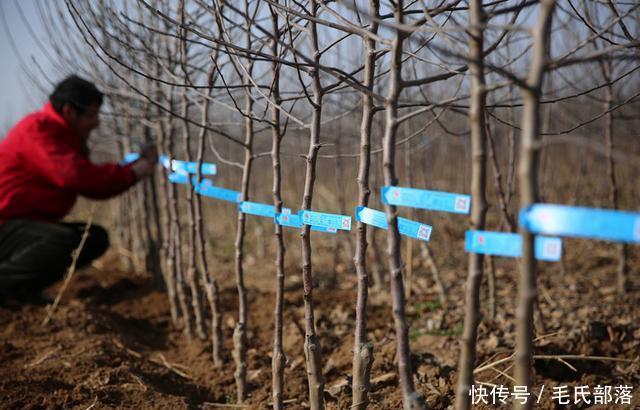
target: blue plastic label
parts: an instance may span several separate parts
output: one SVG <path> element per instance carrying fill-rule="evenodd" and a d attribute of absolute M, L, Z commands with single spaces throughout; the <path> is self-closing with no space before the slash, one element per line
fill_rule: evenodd
<path fill-rule="evenodd" d="M 351 230 L 351 217 L 343 215 L 324 213 L 305 210 L 301 210 L 299 213 L 303 224 L 321 228 L 328 228 L 340 230 Z"/>
<path fill-rule="evenodd" d="M 175 183 L 184 184 L 188 184 L 189 175 L 181 172 L 172 172 L 168 174 L 168 178 L 170 182 Z"/>
<path fill-rule="evenodd" d="M 303 225 L 298 215 L 289 213 L 277 213 L 274 218 L 275 223 L 283 226 L 295 228 L 301 228 Z"/>
<path fill-rule="evenodd" d="M 607 209 L 603 209 L 546 204 L 535 204 L 527 209 L 520 210 L 519 222 L 522 227 L 532 233 L 574 237 L 580 237 L 612 241 L 632 243 L 640 243 L 640 213 Z"/>
<path fill-rule="evenodd" d="M 522 236 L 516 233 L 512 233 L 485 231 L 472 231 L 470 230 L 465 232 L 465 251 L 470 252 L 492 255 L 510 257 L 521 257 L 522 253 Z M 535 236 L 534 250 L 536 259 L 547 261 L 560 261 L 562 253 L 562 240 L 558 238 L 542 236 Z"/>
<path fill-rule="evenodd" d="M 241 194 L 240 192 L 224 188 L 214 186 L 210 183 L 204 183 L 194 188 L 195 192 L 201 195 L 221 200 L 237 203 L 241 203 Z"/>
<path fill-rule="evenodd" d="M 188 162 L 175 159 L 170 161 L 168 156 L 164 155 L 159 156 L 159 161 L 162 165 L 164 167 L 172 171 L 177 172 L 196 174 L 198 169 L 197 162 Z M 216 165 L 212 163 L 207 163 L 203 162 L 201 169 L 203 175 L 216 175 L 217 171 Z"/>
<path fill-rule="evenodd" d="M 197 174 L 197 162 L 188 162 L 177 160 L 172 160 L 172 170 L 177 171 L 185 172 L 193 174 Z M 217 171 L 216 165 L 212 163 L 202 163 L 201 171 L 203 175 L 216 175 Z"/>
<path fill-rule="evenodd" d="M 404 218 L 398 216 L 398 229 L 401 234 L 413 238 L 425 241 L 425 242 L 430 240 L 432 230 L 432 226 L 424 224 Z M 388 225 L 385 212 L 380 211 L 365 207 L 356 207 L 356 220 L 375 227 L 383 229 L 387 229 Z"/>
<path fill-rule="evenodd" d="M 181 172 L 173 172 L 168 175 L 169 181 L 173 183 L 188 184 L 189 179 L 189 175 Z M 213 182 L 209 179 L 203 178 L 201 182 L 202 186 L 212 186 Z M 191 181 L 194 186 L 198 186 L 197 175 L 191 176 Z"/>
<path fill-rule="evenodd" d="M 338 230 L 337 228 L 327 227 L 317 226 L 313 226 L 313 225 L 309 228 L 313 231 L 336 234 Z"/>
<path fill-rule="evenodd" d="M 279 213 L 275 216 L 274 220 L 277 224 L 288 227 L 298 228 L 302 228 L 303 226 L 302 222 L 298 214 L 292 214 L 290 209 L 286 208 L 283 208 L 283 213 Z M 321 227 L 311 226 L 311 230 L 314 231 L 329 233 L 337 233 L 337 229 L 333 228 L 329 228 Z"/>
<path fill-rule="evenodd" d="M 125 153 L 124 159 L 119 162 L 120 165 L 126 165 L 132 163 L 136 161 L 140 158 L 140 154 L 138 153 L 133 152 L 129 153 Z"/>
<path fill-rule="evenodd" d="M 452 193 L 439 191 L 433 191 L 411 188 L 390 186 L 386 186 L 381 188 L 383 204 L 410 207 L 431 210 L 464 214 L 468 214 L 470 210 L 471 200 L 470 195 Z"/>
<path fill-rule="evenodd" d="M 238 210 L 241 212 L 248 214 L 266 217 L 271 218 L 275 218 L 275 206 L 267 204 L 246 201 L 239 203 Z"/>
<path fill-rule="evenodd" d="M 167 169 L 170 169 L 170 161 L 167 155 L 160 155 L 159 157 L 159 161 L 162 166 Z"/>
<path fill-rule="evenodd" d="M 274 205 L 260 203 L 247 201 L 239 203 L 238 210 L 244 213 L 253 215 L 266 217 L 271 218 L 275 218 L 276 214 Z M 287 208 L 283 208 L 283 214 L 291 211 Z"/>

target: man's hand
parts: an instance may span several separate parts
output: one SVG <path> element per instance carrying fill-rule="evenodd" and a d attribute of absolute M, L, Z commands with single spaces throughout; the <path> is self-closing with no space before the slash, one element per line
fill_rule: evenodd
<path fill-rule="evenodd" d="M 132 164 L 132 168 L 136 176 L 136 179 L 139 180 L 146 178 L 152 175 L 154 171 L 155 166 L 158 161 L 158 153 L 155 144 L 151 143 L 142 146 L 140 152 L 140 157 L 137 161 Z"/>
<path fill-rule="evenodd" d="M 153 163 L 151 164 L 156 164 L 158 160 L 158 153 L 155 144 L 151 143 L 149 143 L 141 147 L 140 153 L 140 157 L 148 160 Z"/>
<path fill-rule="evenodd" d="M 135 175 L 137 180 L 140 180 L 148 177 L 152 175 L 155 169 L 155 165 L 157 161 L 157 154 L 154 162 L 146 157 L 141 156 L 141 158 L 132 164 L 132 169 Z"/>

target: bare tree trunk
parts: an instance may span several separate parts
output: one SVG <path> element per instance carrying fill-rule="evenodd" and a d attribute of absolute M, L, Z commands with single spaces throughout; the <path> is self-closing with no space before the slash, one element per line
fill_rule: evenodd
<path fill-rule="evenodd" d="M 494 259 L 492 255 L 488 255 L 486 259 L 487 264 L 488 292 L 488 304 L 489 318 L 492 322 L 496 316 L 496 303 L 495 294 L 496 286 L 495 282 L 496 282 L 495 270 Z"/>
<path fill-rule="evenodd" d="M 412 375 L 408 329 L 408 325 L 405 314 L 405 303 L 401 256 L 401 238 L 398 230 L 397 209 L 392 205 L 385 205 L 388 224 L 387 234 L 389 271 L 391 276 L 391 291 L 396 338 L 398 369 L 403 398 L 404 409 L 422 409 L 426 408 L 423 397 L 415 390 Z M 398 125 L 397 109 L 401 86 L 402 56 L 404 33 L 396 29 L 396 34 L 392 44 L 392 56 L 390 74 L 389 89 L 385 105 L 386 119 L 383 144 L 383 165 L 385 186 L 397 186 L 397 178 L 395 172 L 395 144 Z M 395 19 L 398 24 L 402 24 L 404 11 L 403 0 L 398 0 L 395 5 L 394 12 Z"/>
<path fill-rule="evenodd" d="M 508 207 L 507 196 L 506 196 L 502 186 L 502 173 L 501 173 L 497 157 L 494 137 L 488 124 L 486 124 L 486 135 L 489 151 L 489 156 L 491 161 L 494 179 L 495 194 L 497 199 L 501 217 L 501 224 L 506 228 L 508 232 L 515 232 L 515 225 L 513 221 L 513 217 L 510 213 Z"/>
<path fill-rule="evenodd" d="M 606 124 L 605 127 L 605 140 L 607 168 L 607 176 L 609 184 L 609 206 L 614 209 L 618 209 L 618 192 L 616 174 L 616 164 L 612 154 L 614 147 L 614 138 L 613 136 L 614 124 L 612 108 L 613 106 L 613 87 L 611 83 L 611 61 L 604 61 L 602 64 L 602 69 L 607 85 L 605 88 L 605 101 L 604 108 L 607 113 L 605 117 Z M 623 295 L 627 292 L 628 284 L 627 274 L 628 268 L 628 247 L 624 244 L 617 244 L 616 247 L 618 255 L 617 280 L 617 291 L 619 296 Z"/>
<path fill-rule="evenodd" d="M 412 294 L 413 278 L 413 240 L 406 240 L 406 246 L 405 291 L 405 299 L 409 300 Z M 412 186 L 414 185 L 411 158 L 412 160 L 411 151 L 411 141 L 407 141 L 405 145 L 405 176 L 408 186 Z M 415 219 L 417 212 L 413 208 L 409 210 L 410 218 Z"/>
<path fill-rule="evenodd" d="M 130 209 L 130 201 L 131 191 L 128 191 L 118 198 L 118 205 L 116 211 L 117 236 L 119 241 L 120 255 L 120 265 L 123 270 L 127 272 L 133 271 L 133 262 L 132 258 L 133 244 L 133 239 L 131 229 L 131 216 L 127 209 Z M 121 159 L 130 149 L 124 138 L 118 138 L 118 153 Z M 117 122 L 114 126 L 117 133 L 122 134 L 119 124 Z"/>
<path fill-rule="evenodd" d="M 335 140 L 336 155 L 335 160 L 335 172 L 334 177 L 336 197 L 340 214 L 345 214 L 345 204 L 343 180 L 344 176 L 342 161 L 340 157 L 342 150 L 341 140 L 343 137 L 340 132 L 336 132 L 337 136 Z M 328 277 L 327 285 L 331 288 L 335 287 L 337 283 L 337 267 L 340 263 L 342 258 L 342 252 L 346 250 L 343 244 L 342 235 L 335 235 L 332 237 L 333 245 L 333 268 L 332 272 Z"/>
<path fill-rule="evenodd" d="M 312 255 L 310 235 L 310 229 L 309 225 L 304 225 L 301 232 L 302 252 L 302 260 L 303 294 L 305 314 L 305 338 L 304 347 L 308 379 L 310 406 L 312 410 L 324 409 L 324 382 L 322 372 L 322 366 L 321 349 L 315 326 L 313 296 Z M 320 82 L 320 74 L 318 70 L 313 70 L 311 77 L 313 94 L 310 100 L 312 107 L 312 117 L 310 128 L 309 150 L 306 159 L 306 168 L 303 198 L 301 209 L 306 210 L 311 209 L 316 171 L 317 154 L 320 148 L 320 136 L 322 101 L 322 90 Z M 310 46 L 314 65 L 319 65 L 320 57 L 318 50 L 318 37 L 316 23 L 311 19 L 308 28 L 310 39 Z M 319 6 L 314 2 L 310 7 L 310 14 L 312 18 L 316 17 Z"/>
<path fill-rule="evenodd" d="M 488 145 L 490 158 L 493 172 L 495 193 L 500 211 L 501 219 L 501 227 L 506 228 L 508 232 L 515 232 L 515 227 L 512 215 L 510 214 L 506 196 L 502 184 L 502 176 L 496 151 L 494 136 L 491 131 L 489 124 L 485 121 L 486 131 L 486 138 Z M 489 255 L 486 259 L 487 265 L 488 306 L 489 318 L 492 322 L 496 315 L 496 301 L 495 297 L 496 291 L 496 275 L 493 256 Z"/>
<path fill-rule="evenodd" d="M 516 157 L 515 127 L 510 127 L 507 134 L 509 152 L 508 152 L 505 200 L 507 210 L 510 210 L 511 203 L 515 190 L 516 168 Z M 508 107 L 508 120 L 512 123 L 514 123 L 514 107 Z M 513 92 L 513 87 L 509 86 L 509 97 L 512 101 L 514 97 Z M 507 47 L 508 56 L 509 54 L 510 47 Z"/>
<path fill-rule="evenodd" d="M 173 195 L 174 191 L 167 179 L 167 171 L 164 167 L 160 178 L 161 182 L 161 189 L 163 192 L 163 203 L 169 204 L 169 210 L 165 210 L 163 217 L 163 227 L 165 234 L 162 239 L 161 252 L 161 257 L 164 262 L 164 279 L 169 302 L 171 319 L 174 326 L 177 326 L 179 321 L 178 300 L 176 290 L 176 279 L 175 258 L 172 251 L 173 247 L 172 227 L 171 206 L 174 200 Z M 161 120 L 158 126 L 159 136 L 159 143 L 161 147 L 161 151 L 166 155 L 171 156 L 169 149 L 168 136 L 165 127 L 165 121 Z M 167 128 L 172 128 L 169 124 Z"/>
<path fill-rule="evenodd" d="M 233 353 L 236 369 L 234 373 L 237 391 L 237 401 L 242 404 L 247 398 L 247 326 L 248 318 L 247 295 L 244 278 L 243 256 L 244 258 L 245 216 L 244 212 L 238 212 L 237 227 L 235 246 L 235 261 L 236 281 L 238 296 L 238 318 L 233 336 L 234 349 Z M 245 138 L 244 159 L 241 190 L 241 201 L 248 201 L 251 174 L 253 159 L 253 150 L 254 126 L 252 117 L 253 102 L 250 85 L 250 79 L 253 69 L 253 60 L 248 59 L 244 83 L 247 87 L 245 91 L 244 124 Z M 251 33 L 249 29 L 250 22 L 246 20 L 245 24 L 247 49 L 251 49 Z M 249 4 L 248 0 L 245 3 L 245 11 L 247 20 L 249 19 Z"/>
<path fill-rule="evenodd" d="M 204 230 L 202 213 L 201 196 L 197 195 L 194 202 L 196 241 L 198 253 L 198 258 L 202 273 L 201 277 L 210 308 L 211 312 L 211 330 L 212 352 L 212 359 L 216 367 L 221 366 L 223 362 L 222 357 L 223 339 L 222 332 L 222 313 L 219 292 L 219 287 L 215 275 L 209 271 L 206 255 L 206 244 L 204 236 Z M 197 164 L 197 181 L 200 185 L 202 181 L 202 166 L 204 158 L 204 145 L 207 134 L 207 130 L 203 127 L 200 131 L 198 137 Z M 202 124 L 207 124 L 209 116 L 209 98 L 203 98 L 202 107 Z M 209 87 L 213 86 L 214 80 L 214 65 L 211 65 L 208 75 L 208 83 Z M 217 60 L 217 53 L 211 57 Z"/>
<path fill-rule="evenodd" d="M 538 20 L 533 30 L 533 47 L 531 64 L 525 88 L 522 89 L 523 99 L 522 129 L 519 171 L 519 179 L 521 190 L 521 210 L 538 201 L 537 185 L 538 161 L 538 154 L 536 145 L 539 135 L 539 104 L 546 61 L 549 53 L 549 45 L 552 16 L 555 5 L 555 0 L 541 0 Z M 521 273 L 519 281 L 518 304 L 516 315 L 515 384 L 531 388 L 531 369 L 533 341 L 533 316 L 537 293 L 536 288 L 536 262 L 534 252 L 534 235 L 520 227 L 520 233 L 523 238 Z M 524 404 L 515 399 L 514 404 L 515 409 L 532 409 L 533 400 L 529 400 Z"/>
<path fill-rule="evenodd" d="M 161 288 L 163 280 L 158 244 L 161 239 L 160 213 L 158 205 L 156 182 L 154 178 L 148 178 L 143 185 L 143 203 L 145 219 L 146 247 L 146 259 L 145 264 L 151 275 L 152 279 L 152 283 L 155 288 Z M 143 141 L 145 145 L 153 142 L 151 136 L 151 129 L 149 125 L 144 125 L 143 132 Z M 150 118 L 153 114 L 153 108 L 151 104 L 144 102 L 143 112 L 145 116 Z M 153 95 L 152 89 L 153 85 L 151 79 L 145 79 L 145 87 L 147 95 Z M 151 67 L 152 63 L 149 58 L 146 63 Z"/>
<path fill-rule="evenodd" d="M 484 72 L 484 27 L 486 19 L 481 0 L 471 0 L 469 14 L 469 66 L 471 78 L 471 89 L 469 119 L 471 138 L 472 160 L 471 195 L 473 199 L 470 220 L 470 229 L 475 230 L 484 230 L 487 207 L 486 196 L 486 139 L 485 116 L 486 92 Z M 473 369 L 475 368 L 477 329 L 480 319 L 480 288 L 483 272 L 483 254 L 470 253 L 466 286 L 465 309 L 464 323 L 462 336 L 456 399 L 456 408 L 460 410 L 471 408 L 471 404 L 469 392 L 473 382 Z"/>
<path fill-rule="evenodd" d="M 377 238 L 378 229 L 370 229 L 368 231 L 370 235 L 369 242 L 371 246 L 371 251 L 373 262 L 372 261 L 373 287 L 373 292 L 381 292 L 385 287 L 385 278 L 383 258 Z M 379 176 L 381 167 L 374 164 L 374 169 L 372 177 L 372 184 L 374 188 L 373 193 L 374 203 L 376 197 L 379 196 L 379 190 L 381 177 Z"/>
<path fill-rule="evenodd" d="M 134 226 L 135 232 L 134 236 L 135 240 L 134 245 L 134 258 L 137 272 L 149 272 L 149 258 L 147 242 L 148 242 L 147 218 L 145 182 L 142 183 L 137 185 L 133 191 L 134 210 Z M 130 128 L 126 135 L 131 135 L 131 127 Z"/>
<path fill-rule="evenodd" d="M 425 241 L 421 241 L 421 257 L 423 262 L 432 273 L 432 277 L 436 285 L 438 292 L 440 302 L 443 308 L 447 309 L 450 304 L 448 297 L 448 290 L 443 281 L 437 264 L 431 250 Z"/>
<path fill-rule="evenodd" d="M 284 241 L 282 224 L 275 224 L 276 256 L 276 288 L 274 318 L 274 342 L 272 358 L 272 391 L 273 409 L 278 410 L 283 410 L 284 371 L 286 363 L 286 358 L 283 345 L 284 299 L 285 285 L 285 272 L 284 263 L 286 251 Z M 280 109 L 273 105 L 272 110 L 272 149 L 271 153 L 273 172 L 273 199 L 276 213 L 281 213 L 283 203 L 281 193 L 281 175 L 280 148 L 282 137 L 280 126 Z M 274 102 L 278 106 L 282 103 L 280 93 L 280 66 L 278 62 L 272 61 L 272 77 L 271 94 Z M 274 59 L 278 57 L 278 43 L 280 39 L 280 32 L 278 20 L 278 13 L 273 6 L 269 6 L 273 30 L 273 38 L 271 44 L 271 52 Z"/>
<path fill-rule="evenodd" d="M 247 368 L 246 358 L 247 352 L 247 339 L 246 330 L 248 314 L 247 311 L 247 299 L 246 288 L 244 282 L 243 259 L 243 248 L 245 232 L 245 214 L 238 211 L 237 230 L 235 244 L 235 261 L 236 281 L 238 296 L 238 320 L 234 331 L 233 338 L 234 347 L 233 356 L 236 366 L 236 370 L 234 374 L 237 388 L 237 400 L 241 403 L 247 398 L 247 382 L 246 378 Z M 242 201 L 248 201 L 249 178 L 252 159 L 252 154 L 246 149 L 243 171 L 242 184 Z M 249 135 L 249 127 L 245 128 L 246 135 Z"/>
<path fill-rule="evenodd" d="M 175 280 L 175 286 L 181 312 L 183 329 L 188 338 L 192 338 L 194 333 L 193 322 L 194 322 L 193 313 L 189 307 L 185 290 L 186 285 L 184 281 L 182 255 L 182 246 L 180 221 L 179 217 L 178 196 L 177 189 L 175 184 L 168 184 L 170 193 L 169 198 L 170 221 L 171 225 L 169 234 L 171 238 L 168 261 L 170 265 L 168 268 Z M 170 162 L 173 157 L 173 137 L 174 131 L 172 130 L 169 137 L 169 146 L 168 155 Z"/>
<path fill-rule="evenodd" d="M 188 265 L 186 274 L 191 296 L 191 302 L 193 310 L 195 322 L 195 330 L 199 338 L 203 340 L 206 339 L 206 334 L 204 329 L 203 312 L 201 301 L 200 285 L 201 281 L 200 276 L 197 270 L 196 261 L 196 218 L 194 206 L 194 193 L 191 180 L 189 181 L 186 196 L 188 211 L 188 215 L 187 223 L 189 228 L 187 234 L 188 239 L 187 250 Z M 185 130 L 184 149 L 186 161 L 191 161 L 190 146 L 190 136 L 188 130 L 188 124 L 183 124 Z M 183 97 L 183 104 L 187 105 L 188 101 Z"/>
<path fill-rule="evenodd" d="M 354 257 L 354 262 L 358 279 L 354 344 L 352 395 L 352 409 L 366 409 L 368 402 L 368 394 L 370 386 L 370 373 L 373 362 L 373 346 L 367 339 L 367 316 L 366 312 L 368 295 L 369 277 L 366 264 L 367 245 L 367 225 L 358 221 L 357 226 L 356 251 Z M 360 160 L 357 179 L 359 191 L 358 206 L 368 206 L 370 193 L 369 180 L 371 140 L 371 127 L 374 114 L 372 96 L 363 92 L 362 97 L 363 110 L 360 131 Z M 375 41 L 368 38 L 364 40 L 366 57 L 363 86 L 369 90 L 373 90 L 373 83 L 375 72 Z M 378 30 L 379 0 L 370 0 L 370 12 L 373 17 L 370 31 L 375 34 Z"/>
<path fill-rule="evenodd" d="M 144 240 L 142 236 L 143 232 L 142 221 L 142 212 L 141 195 L 142 186 L 138 185 L 128 192 L 127 192 L 132 206 L 132 210 L 130 219 L 131 247 L 132 258 L 134 270 L 138 272 L 147 270 L 141 261 L 140 255 L 144 255 Z M 125 121 L 124 133 L 125 137 L 124 142 L 125 149 L 128 153 L 132 151 L 131 138 L 133 127 L 131 120 Z M 131 113 L 132 105 L 129 103 L 126 108 L 126 112 Z"/>
<path fill-rule="evenodd" d="M 191 301 L 195 323 L 195 330 L 199 338 L 203 340 L 207 337 L 204 330 L 203 313 L 199 283 L 199 277 L 196 266 L 196 230 L 195 211 L 193 206 L 194 192 L 192 185 L 191 178 L 189 177 L 187 193 L 186 197 L 188 209 L 188 247 L 187 251 L 188 265 L 186 275 L 190 291 Z M 189 73 L 187 67 L 188 58 L 187 39 L 187 33 L 184 27 L 185 17 L 185 0 L 180 0 L 180 21 L 182 26 L 180 28 L 180 64 L 186 80 L 190 82 Z M 191 151 L 189 125 L 185 119 L 183 122 L 184 152 L 186 162 L 191 160 Z M 187 96 L 188 89 L 185 87 L 182 92 L 182 112 L 183 118 L 187 118 L 189 114 L 189 102 Z"/>

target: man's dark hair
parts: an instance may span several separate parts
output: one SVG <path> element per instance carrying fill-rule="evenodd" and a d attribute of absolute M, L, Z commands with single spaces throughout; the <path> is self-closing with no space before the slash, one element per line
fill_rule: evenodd
<path fill-rule="evenodd" d="M 103 93 L 98 90 L 96 86 L 92 83 L 73 74 L 61 81 L 55 88 L 49 99 L 56 112 L 62 114 L 64 105 L 68 104 L 74 108 L 81 116 L 87 107 L 94 104 L 100 106 L 103 101 Z"/>

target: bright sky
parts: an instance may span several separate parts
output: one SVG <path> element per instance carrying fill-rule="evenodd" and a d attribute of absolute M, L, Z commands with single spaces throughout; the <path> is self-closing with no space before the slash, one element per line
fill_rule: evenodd
<path fill-rule="evenodd" d="M 45 72 L 50 71 L 50 64 L 30 33 L 25 22 L 25 18 L 29 22 L 35 35 L 42 40 L 46 36 L 37 7 L 38 0 L 1 0 L 0 6 L 0 68 L 0 140 L 8 129 L 24 115 L 39 108 L 46 100 L 48 94 L 39 91 L 32 83 L 21 64 L 20 59 L 32 69 L 34 73 L 39 73 L 37 66 L 31 60 L 35 59 Z M 43 85 L 48 83 L 39 74 L 38 79 Z M 20 54 L 19 57 L 10 41 L 12 40 Z M 23 20 L 18 8 L 17 4 L 25 15 Z"/>

